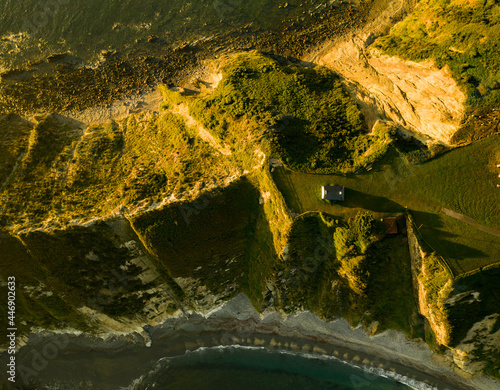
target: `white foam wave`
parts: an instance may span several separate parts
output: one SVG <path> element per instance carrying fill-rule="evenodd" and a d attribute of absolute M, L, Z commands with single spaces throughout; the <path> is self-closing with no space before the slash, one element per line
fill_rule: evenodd
<path fill-rule="evenodd" d="M 437 388 L 395 372 L 386 370 L 380 368 L 357 364 L 340 359 L 334 356 L 309 353 L 286 350 L 272 350 L 265 347 L 257 346 L 249 346 L 234 344 L 236 345 L 222 345 L 211 347 L 200 347 L 194 350 L 185 352 L 185 354 L 177 357 L 187 356 L 194 354 L 201 354 L 207 351 L 214 350 L 240 349 L 245 350 L 252 350 L 265 351 L 318 360 L 339 362 L 362 371 L 369 374 L 390 379 L 405 385 L 415 390 L 438 390 Z M 176 357 L 165 357 L 158 360 L 157 364 L 148 374 L 144 375 L 137 379 L 130 385 L 129 389 L 133 390 L 137 385 L 141 384 L 145 377 L 156 373 L 165 368 L 164 363 L 176 358 Z M 371 377 L 365 376 L 362 380 L 369 380 Z"/>
<path fill-rule="evenodd" d="M 278 350 L 279 353 L 311 359 L 322 360 L 331 360 L 345 364 L 349 366 L 380 377 L 391 379 L 417 390 L 438 390 L 438 389 L 427 384 L 405 376 L 395 372 L 373 367 L 357 364 L 340 359 L 334 356 L 291 351 L 287 350 Z M 231 348 L 255 350 L 263 350 L 272 351 L 267 348 L 262 347 L 235 345 L 228 346 L 218 346 L 213 348 L 218 349 L 224 349 Z M 202 347 L 198 349 L 211 349 L 206 347 Z"/>

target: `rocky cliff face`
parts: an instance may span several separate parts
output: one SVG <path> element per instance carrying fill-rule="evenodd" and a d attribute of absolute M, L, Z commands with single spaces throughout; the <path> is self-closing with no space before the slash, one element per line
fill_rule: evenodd
<path fill-rule="evenodd" d="M 498 368 L 500 337 L 500 316 L 496 299 L 499 290 L 494 281 L 500 273 L 495 267 L 462 277 L 454 278 L 438 260 L 435 254 L 429 254 L 425 252 L 419 242 L 417 234 L 410 220 L 408 224 L 408 239 L 412 264 L 413 287 L 420 314 L 426 318 L 436 338 L 436 342 L 449 348 L 446 353 L 450 360 L 465 373 L 474 374 L 484 371 L 497 376 Z"/>
<path fill-rule="evenodd" d="M 416 63 L 382 55 L 376 51 L 366 52 L 360 42 L 354 39 L 337 46 L 321 58 L 320 63 L 333 69 L 347 79 L 346 83 L 352 94 L 359 103 L 370 125 L 380 118 L 388 118 L 420 140 L 426 142 L 434 140 L 448 145 L 452 137 L 459 127 L 463 116 L 466 97 L 447 69 L 438 69 L 430 62 Z"/>
<path fill-rule="evenodd" d="M 466 95 L 461 91 L 448 69 L 439 69 L 430 62 L 417 63 L 383 55 L 369 46 L 375 38 L 384 33 L 414 5 L 414 1 L 401 0 L 390 3 L 368 24 L 348 39 L 327 45 L 324 49 L 306 58 L 306 60 L 331 68 L 343 77 L 352 97 L 356 99 L 370 127 L 379 119 L 391 119 L 400 129 L 425 142 L 436 142 L 450 144 L 452 136 L 458 129 L 463 118 Z"/>
<path fill-rule="evenodd" d="M 444 312 L 443 302 L 447 297 L 450 291 L 450 287 L 452 282 L 446 271 L 440 264 L 435 261 L 431 260 L 431 256 L 423 250 L 418 240 L 416 233 L 410 218 L 408 222 L 408 239 L 410 251 L 413 286 L 414 294 L 417 301 L 420 314 L 424 316 L 428 321 L 438 343 L 442 345 L 449 345 L 451 338 L 451 330 L 449 322 Z M 433 279 L 436 279 L 436 283 L 433 283 Z"/>

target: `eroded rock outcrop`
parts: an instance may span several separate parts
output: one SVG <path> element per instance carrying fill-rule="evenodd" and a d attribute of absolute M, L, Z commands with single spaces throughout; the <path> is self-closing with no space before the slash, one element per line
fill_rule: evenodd
<path fill-rule="evenodd" d="M 412 225 L 410 217 L 408 225 L 408 237 L 412 266 L 413 288 L 420 314 L 426 318 L 434 334 L 437 343 L 450 348 L 445 352 L 448 357 L 462 372 L 473 375 L 485 371 L 497 375 L 500 338 L 500 313 L 498 313 L 498 304 L 495 297 L 499 290 L 497 286 L 500 270 L 498 266 L 457 277 L 453 276 L 436 254 L 427 254 L 419 242 L 418 233 Z"/>
<path fill-rule="evenodd" d="M 359 103 L 370 125 L 381 117 L 387 117 L 403 128 L 412 132 L 415 137 L 427 142 L 433 140 L 448 144 L 452 136 L 458 129 L 462 120 L 466 98 L 447 68 L 439 69 L 430 61 L 419 63 L 382 55 L 373 49 L 368 56 L 359 41 L 353 40 L 339 45 L 321 59 L 320 63 L 332 68 L 347 79 L 347 84 L 353 95 Z"/>
<path fill-rule="evenodd" d="M 451 291 L 452 280 L 443 266 L 436 260 L 434 256 L 426 253 L 421 246 L 418 240 L 417 235 L 410 219 L 408 222 L 408 239 L 410 251 L 412 275 L 414 294 L 420 314 L 424 316 L 428 321 L 431 328 L 435 335 L 436 340 L 439 344 L 449 346 L 451 338 L 451 328 L 447 317 L 444 311 L 444 304 Z"/>
<path fill-rule="evenodd" d="M 331 68 L 343 77 L 346 85 L 358 103 L 370 127 L 379 119 L 390 119 L 417 138 L 427 143 L 435 141 L 450 145 L 452 136 L 458 129 L 463 118 L 466 95 L 459 87 L 447 68 L 439 69 L 430 61 L 417 63 L 383 55 L 369 46 L 375 38 L 383 34 L 412 8 L 415 2 L 410 0 L 401 0 L 388 3 L 385 9 L 370 23 L 350 38 L 326 45 L 322 50 L 309 56 L 306 60 Z"/>

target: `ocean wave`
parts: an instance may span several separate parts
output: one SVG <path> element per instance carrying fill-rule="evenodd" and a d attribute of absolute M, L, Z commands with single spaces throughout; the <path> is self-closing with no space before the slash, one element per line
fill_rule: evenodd
<path fill-rule="evenodd" d="M 172 366 L 184 364 L 187 359 L 194 358 L 201 355 L 208 354 L 213 351 L 249 350 L 254 351 L 261 351 L 272 354 L 280 354 L 303 358 L 311 360 L 332 361 L 341 363 L 370 375 L 389 379 L 402 384 L 416 390 L 438 390 L 438 389 L 420 381 L 408 377 L 398 373 L 380 368 L 358 364 L 341 359 L 334 356 L 286 350 L 273 350 L 265 347 L 257 346 L 236 345 L 222 345 L 211 347 L 200 347 L 191 351 L 186 351 L 184 355 L 169 357 L 164 357 L 158 360 L 154 368 L 134 381 L 127 389 L 130 390 L 136 390 L 143 387 L 146 383 L 154 387 L 149 380 L 162 371 Z M 366 376 L 360 380 L 369 380 L 370 376 Z"/>

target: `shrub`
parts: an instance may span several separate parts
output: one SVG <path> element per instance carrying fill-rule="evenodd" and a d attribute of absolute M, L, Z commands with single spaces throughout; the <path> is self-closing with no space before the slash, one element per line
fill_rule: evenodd
<path fill-rule="evenodd" d="M 213 93 L 203 98 L 194 100 L 191 105 L 191 113 L 209 130 L 222 141 L 241 138 L 239 123 L 248 120 L 254 130 L 252 135 L 260 139 L 264 137 L 270 140 L 271 153 L 287 163 L 292 169 L 323 173 L 343 171 L 352 171 L 360 159 L 365 157 L 372 147 L 383 140 L 369 135 L 361 113 L 355 103 L 344 90 L 340 80 L 336 74 L 323 67 L 311 69 L 294 66 L 280 66 L 277 62 L 258 53 L 254 52 L 237 55 L 229 60 L 223 68 L 224 78 Z"/>
<path fill-rule="evenodd" d="M 334 242 L 337 258 L 340 262 L 341 266 L 338 273 L 346 279 L 351 289 L 357 294 L 364 295 L 367 287 L 370 274 L 368 268 L 369 264 L 369 260 L 366 254 L 370 246 L 374 239 L 373 237 L 376 224 L 374 219 L 370 212 L 360 211 L 355 218 L 351 218 L 348 222 L 348 228 L 339 227 L 335 230 L 334 237 Z"/>

